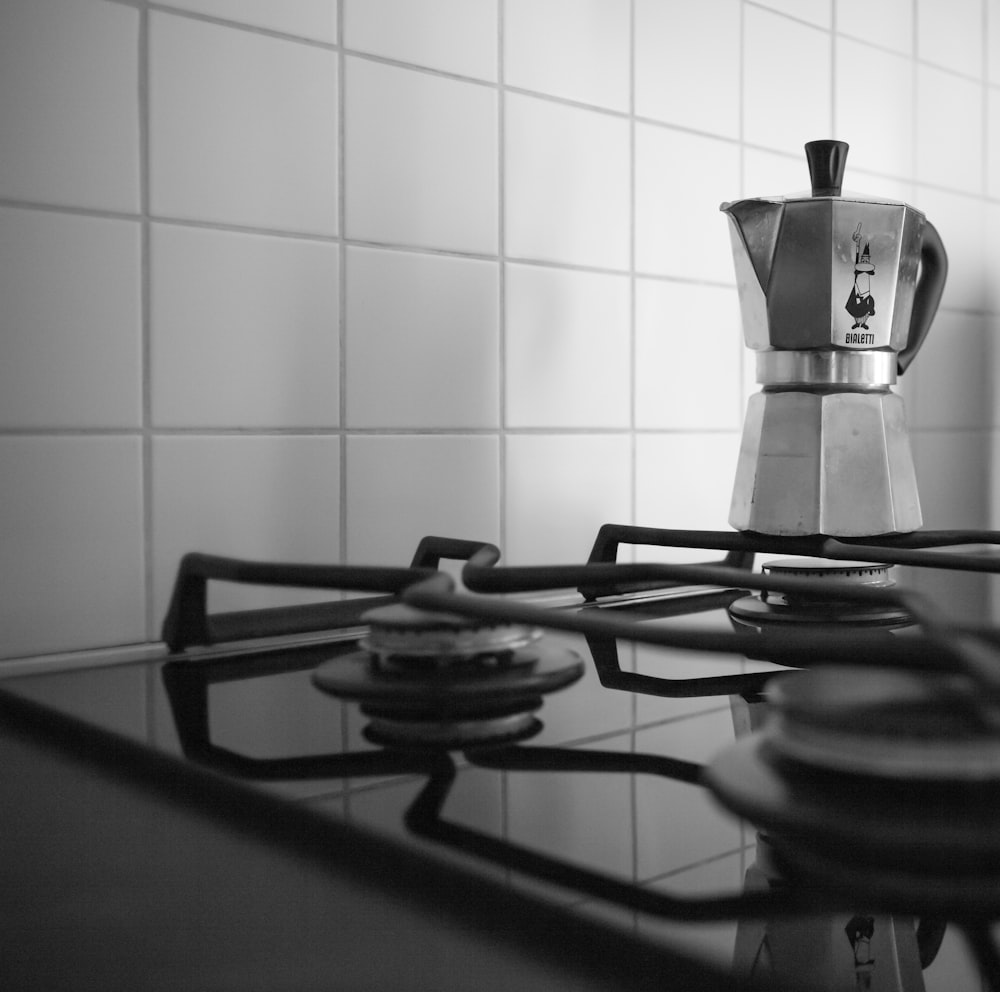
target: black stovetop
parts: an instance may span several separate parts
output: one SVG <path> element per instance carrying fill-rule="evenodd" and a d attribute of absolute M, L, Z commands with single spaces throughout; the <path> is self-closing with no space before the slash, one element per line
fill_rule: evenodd
<path fill-rule="evenodd" d="M 205 645 L 183 645 L 152 660 L 18 676 L 1 685 L 9 719 L 18 719 L 20 701 L 29 701 L 29 721 L 68 716 L 82 722 L 71 730 L 109 732 L 111 763 L 116 747 L 165 758 L 168 766 L 196 768 L 199 781 L 266 797 L 267 809 L 307 810 L 312 823 L 344 824 L 488 886 L 486 891 L 511 892 L 608 930 L 728 967 L 741 909 L 744 876 L 754 857 L 755 829 L 721 807 L 702 783 L 703 766 L 734 741 L 734 696 L 752 700 L 778 666 L 736 653 L 657 646 L 605 635 L 549 629 L 543 643 L 583 659 L 580 680 L 547 694 L 535 714 L 542 727 L 526 740 L 504 746 L 439 749 L 380 747 L 366 736 L 367 717 L 355 702 L 337 699 L 315 687 L 312 673 L 332 659 L 359 652 L 359 603 L 331 607 L 345 628 Z M 682 580 L 664 587 L 645 579 L 589 599 L 570 586 L 512 597 L 564 617 L 609 617 L 643 630 L 733 634 L 727 606 L 747 589 Z M 897 584 L 929 594 L 941 610 L 968 623 L 988 623 L 993 594 L 991 576 L 900 567 Z M 385 589 L 407 589 L 405 578 L 393 575 Z M 239 622 L 229 616 L 218 624 L 224 632 Z M 276 611 L 278 627 L 287 626 L 287 611 Z M 739 556 L 728 559 L 732 567 L 750 563 Z M 267 816 L 250 806 L 245 817 Z M 377 602 L 399 598 L 396 590 Z"/>

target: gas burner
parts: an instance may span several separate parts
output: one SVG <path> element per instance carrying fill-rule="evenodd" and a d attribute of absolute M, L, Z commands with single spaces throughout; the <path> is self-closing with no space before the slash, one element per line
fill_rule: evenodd
<path fill-rule="evenodd" d="M 774 755 L 822 771 L 906 781 L 915 784 L 1000 784 L 1000 738 L 968 677 L 949 672 L 922 673 L 846 666 L 814 669 L 807 678 L 775 679 L 765 694 L 772 711 L 763 733 Z"/>
<path fill-rule="evenodd" d="M 522 625 L 499 622 L 487 623 L 452 614 L 420 610 L 402 602 L 367 611 L 362 618 L 369 626 L 369 635 L 361 641 L 361 645 L 378 657 L 380 664 L 385 668 L 411 669 L 421 663 L 438 668 L 472 660 L 484 665 L 489 658 L 499 658 L 526 647 L 541 636 L 540 629 Z"/>
<path fill-rule="evenodd" d="M 401 603 L 375 609 L 361 616 L 370 629 L 362 650 L 329 660 L 317 668 L 312 679 L 318 688 L 340 698 L 359 701 L 361 712 L 372 720 L 364 729 L 365 738 L 384 747 L 405 748 L 463 749 L 516 742 L 536 735 L 543 725 L 533 714 L 542 704 L 542 695 L 570 685 L 582 676 L 585 664 L 574 651 L 539 643 L 540 632 L 533 627 L 501 622 L 484 622 L 447 613 L 424 611 Z"/>
<path fill-rule="evenodd" d="M 715 760 L 706 774 L 709 786 L 726 807 L 753 822 L 767 837 L 785 870 L 838 889 L 848 877 L 857 894 L 917 902 L 929 910 L 952 911 L 959 903 L 995 910 L 1000 904 L 1000 744 L 990 711 L 970 679 L 949 673 L 890 671 L 858 666 L 797 671 L 776 678 L 765 693 L 772 708 L 763 729 L 736 743 Z"/>
<path fill-rule="evenodd" d="M 729 607 L 730 615 L 737 624 L 758 628 L 773 624 L 850 624 L 866 627 L 901 627 L 911 625 L 912 619 L 907 612 L 894 605 L 853 602 L 849 597 L 820 599 L 810 595 L 794 596 L 784 593 L 762 591 L 759 596 L 747 596 L 736 601 Z M 771 561 L 762 566 L 762 573 L 781 577 L 797 577 L 824 580 L 831 583 L 843 583 L 845 587 L 862 586 L 887 589 L 895 584 L 889 574 L 892 565 L 818 558 L 796 558 Z"/>

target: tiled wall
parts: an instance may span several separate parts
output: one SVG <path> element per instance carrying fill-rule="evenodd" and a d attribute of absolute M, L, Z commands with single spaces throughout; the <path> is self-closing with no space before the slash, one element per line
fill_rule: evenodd
<path fill-rule="evenodd" d="M 404 563 L 424 532 L 498 541 L 510 563 L 582 560 L 600 522 L 725 527 L 744 401 L 757 386 L 741 338 L 723 200 L 804 189 L 803 141 L 832 135 L 851 142 L 847 187 L 906 199 L 925 209 L 945 238 L 953 269 L 936 327 L 906 386 L 928 526 L 984 525 L 996 516 L 992 501 L 996 300 L 987 278 L 1000 259 L 1000 3 L 995 0 L 767 0 L 292 0 L 272 4 L 216 0 L 5 0 L 0 18 L 0 656 L 15 657 L 156 640 L 178 557 L 187 549 L 290 560 Z M 218 608 L 260 601 L 260 594 L 222 590 Z"/>

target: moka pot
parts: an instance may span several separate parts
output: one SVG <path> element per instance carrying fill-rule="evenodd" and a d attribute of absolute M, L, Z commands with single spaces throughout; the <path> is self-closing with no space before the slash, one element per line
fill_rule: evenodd
<path fill-rule="evenodd" d="M 811 193 L 741 200 L 721 205 L 729 219 L 745 342 L 756 354 L 759 391 L 748 404 L 729 519 L 736 529 L 778 535 L 871 536 L 914 531 L 923 523 L 902 398 L 891 390 L 921 346 L 938 307 L 947 272 L 947 257 L 937 231 L 918 209 L 897 201 L 840 193 L 848 146 L 840 141 L 815 141 L 805 145 L 812 184 Z"/>

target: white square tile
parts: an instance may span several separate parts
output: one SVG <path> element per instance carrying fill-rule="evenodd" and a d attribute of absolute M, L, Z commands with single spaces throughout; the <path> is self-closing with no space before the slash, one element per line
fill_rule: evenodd
<path fill-rule="evenodd" d="M 836 42 L 835 105 L 836 135 L 850 144 L 850 166 L 901 176 L 911 176 L 913 172 L 913 67 L 910 59 L 890 54 L 843 37 Z M 877 93 L 880 113 L 872 114 L 872 93 Z"/>
<path fill-rule="evenodd" d="M 744 179 L 743 196 L 750 197 L 788 196 L 811 192 L 810 179 L 804 148 L 800 148 L 791 153 L 778 153 L 752 148 L 744 149 Z M 723 198 L 730 201 L 740 198 L 734 194 Z M 848 175 L 850 175 L 850 158 L 848 158 Z"/>
<path fill-rule="evenodd" d="M 146 635 L 140 438 L 136 437 L 7 437 L 0 438 L 0 572 L 6 578 L 4 595 L 0 599 L 0 653 L 5 657 L 142 642 Z"/>
<path fill-rule="evenodd" d="M 256 560 L 336 564 L 340 558 L 340 442 L 336 437 L 308 436 L 158 436 L 153 441 L 153 508 L 154 624 L 162 624 L 182 554 L 192 551 Z M 214 612 L 335 599 L 337 593 L 211 583 L 209 589 L 209 609 Z"/>
<path fill-rule="evenodd" d="M 778 150 L 800 153 L 805 142 L 826 137 L 831 133 L 831 37 L 827 32 L 747 4 L 744 9 L 743 136 L 745 141 Z M 780 61 L 775 59 L 775 52 L 781 52 Z"/>
<path fill-rule="evenodd" d="M 425 254 L 348 247 L 347 252 L 347 312 L 346 316 L 347 422 L 352 427 L 419 428 L 499 427 L 499 275 L 497 262 Z"/>
<path fill-rule="evenodd" d="M 496 90 L 480 85 L 350 57 L 346 65 L 345 143 L 346 229 L 350 238 L 490 254 L 497 251 L 498 225 L 498 135 Z"/>
<path fill-rule="evenodd" d="M 267 0 L 164 0 L 164 5 L 217 18 L 254 26 L 268 30 L 328 43 L 335 43 L 337 39 L 337 0 L 286 0 L 277 4 Z"/>
<path fill-rule="evenodd" d="M 344 7 L 344 44 L 346 48 L 461 75 L 490 80 L 497 79 L 498 23 L 498 0 L 342 0 Z"/>
<path fill-rule="evenodd" d="M 739 137 L 741 5 L 738 0 L 715 0 L 682 6 L 663 3 L 659 0 L 637 0 L 635 11 L 635 111 L 637 115 L 733 138 Z"/>
<path fill-rule="evenodd" d="M 327 235 L 337 234 L 337 53 L 313 46 L 152 10 L 150 14 L 150 194 L 154 215 Z"/>
<path fill-rule="evenodd" d="M 0 326 L 0 424 L 8 428 L 69 427 L 138 427 L 141 423 L 140 231 L 138 223 L 41 211 L 0 209 L 0 298 L 4 300 Z"/>
<path fill-rule="evenodd" d="M 985 273 L 1000 271 L 1000 205 L 993 203 L 986 203 L 983 210 L 984 236 L 983 266 Z M 993 314 L 1000 313 L 1000 287 L 995 279 L 986 279 L 987 284 L 983 296 L 986 308 Z"/>
<path fill-rule="evenodd" d="M 69 0 L 6 0 L 0 11 L 0 132 L 4 137 L 0 151 L 0 197 L 130 212 L 139 210 L 139 118 L 138 95 L 139 11 L 113 3 L 80 3 Z"/>
<path fill-rule="evenodd" d="M 575 563 L 585 561 L 602 523 L 632 523 L 631 443 L 628 435 L 516 435 L 506 437 L 506 543 L 504 559 L 509 564 Z"/>
<path fill-rule="evenodd" d="M 850 182 L 850 188 L 845 181 L 844 195 L 870 199 L 880 197 L 884 197 L 913 205 L 915 198 L 915 183 L 905 179 L 896 179 L 883 175 L 867 172 L 862 169 L 852 169 L 849 164 L 847 172 Z"/>
<path fill-rule="evenodd" d="M 986 195 L 994 199 L 1000 197 L 1000 90 L 991 87 L 986 90 L 987 111 L 985 140 L 987 156 L 986 169 Z"/>
<path fill-rule="evenodd" d="M 506 275 L 506 398 L 508 427 L 628 427 L 631 414 L 630 379 L 630 283 L 626 276 L 563 270 L 548 267 L 509 264 Z"/>
<path fill-rule="evenodd" d="M 992 383 L 996 381 L 1000 360 L 993 355 L 987 320 L 981 315 L 945 310 L 939 313 L 929 334 L 907 373 L 909 393 L 906 401 L 907 421 L 911 428 L 950 429 L 970 429 L 981 428 L 993 422 L 991 403 Z"/>
<path fill-rule="evenodd" d="M 506 84 L 622 111 L 629 109 L 629 85 L 630 12 L 628 0 L 504 0 L 504 79 Z"/>
<path fill-rule="evenodd" d="M 635 212 L 636 268 L 644 273 L 734 282 L 734 274 L 727 219 L 718 211 L 722 200 L 737 199 L 740 186 L 740 156 L 737 144 L 638 123 L 635 134 Z"/>
<path fill-rule="evenodd" d="M 994 84 L 1000 83 L 1000 0 L 986 0 L 986 55 L 987 63 L 986 67 L 987 81 Z"/>
<path fill-rule="evenodd" d="M 892 49 L 906 55 L 911 55 L 913 51 L 913 29 L 914 7 L 913 0 L 881 0 L 876 5 L 866 0 L 836 0 L 836 27 L 838 32 L 881 47 Z"/>
<path fill-rule="evenodd" d="M 944 5 L 937 0 L 916 0 L 916 54 L 918 58 L 966 75 L 981 77 L 982 69 L 984 17 L 983 0 L 952 0 Z"/>
<path fill-rule="evenodd" d="M 946 529 L 985 528 L 991 523 L 989 502 L 991 463 L 993 441 L 989 432 L 974 431 L 913 431 L 911 437 L 924 530 Z"/>
<path fill-rule="evenodd" d="M 505 229 L 506 252 L 509 256 L 625 270 L 629 267 L 629 229 L 630 177 L 629 125 L 625 119 L 510 92 L 506 99 L 505 148 L 506 170 Z"/>
<path fill-rule="evenodd" d="M 338 245 L 323 242 L 156 224 L 152 227 L 152 388 L 154 424 L 161 427 L 313 427 L 337 425 L 339 412 Z"/>
<path fill-rule="evenodd" d="M 497 544 L 499 532 L 499 446 L 496 436 L 419 436 L 379 435 L 347 437 L 347 559 L 351 564 L 408 565 L 420 539 L 428 534 Z"/>
<path fill-rule="evenodd" d="M 983 174 L 984 137 L 982 128 L 983 88 L 979 83 L 921 63 L 917 68 L 916 109 L 916 156 L 918 181 L 970 193 L 981 193 L 984 185 Z"/>
<path fill-rule="evenodd" d="M 923 212 L 940 234 L 949 262 L 947 278 L 941 302 L 943 306 L 967 310 L 982 310 L 988 297 L 988 288 L 994 281 L 986 264 L 986 238 L 988 213 L 979 199 L 919 186 L 914 190 L 914 205 Z"/>
<path fill-rule="evenodd" d="M 759 0 L 760 4 L 780 13 L 810 22 L 824 28 L 830 28 L 832 16 L 832 0 Z"/>
<path fill-rule="evenodd" d="M 741 388 L 744 349 L 736 289 L 644 279 L 636 281 L 636 425 L 641 428 L 667 428 L 676 430 L 739 429 L 742 415 Z M 692 388 L 693 381 L 701 381 L 701 388 Z"/>
<path fill-rule="evenodd" d="M 740 431 L 719 433 L 642 434 L 636 438 L 636 518 L 639 526 L 705 530 L 731 530 L 728 519 L 740 443 Z M 705 552 L 676 550 L 669 556 L 676 561 L 697 561 L 706 559 Z"/>

